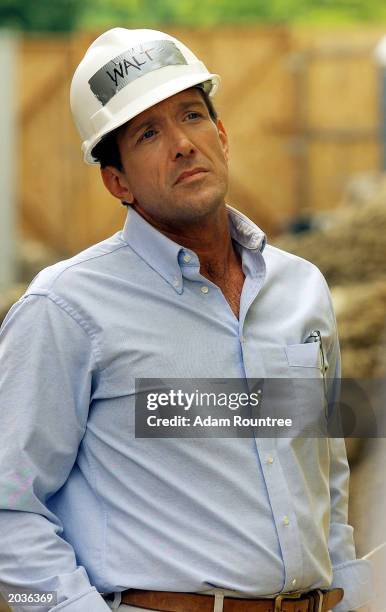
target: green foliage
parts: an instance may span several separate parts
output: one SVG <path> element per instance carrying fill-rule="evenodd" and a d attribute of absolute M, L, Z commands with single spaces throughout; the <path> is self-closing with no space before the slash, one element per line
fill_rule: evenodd
<path fill-rule="evenodd" d="M 320 21 L 324 23 L 366 21 L 386 21 L 386 4 L 384 0 L 94 0 L 92 6 L 84 12 L 81 21 L 84 27 L 107 25 L 105 19 L 109 19 L 109 25 L 126 25 L 152 27 L 158 24 L 167 25 L 210 26 L 220 24 L 280 23 L 307 22 L 316 23 Z"/>
<path fill-rule="evenodd" d="M 0 0 L 0 26 L 4 27 L 30 31 L 46 31 L 63 32 L 71 30 L 76 26 L 79 20 L 80 13 L 86 8 L 87 2 L 82 6 L 81 0 Z"/>
<path fill-rule="evenodd" d="M 347 23 L 360 21 L 373 22 L 386 22 L 386 5 L 385 0 L 150 0 L 0 0 L 0 26 L 4 26 L 33 31 L 68 31 L 81 28 L 95 29 L 119 25 L 124 26 L 156 27 L 160 25 L 213 26 L 218 24 L 283 23 Z"/>

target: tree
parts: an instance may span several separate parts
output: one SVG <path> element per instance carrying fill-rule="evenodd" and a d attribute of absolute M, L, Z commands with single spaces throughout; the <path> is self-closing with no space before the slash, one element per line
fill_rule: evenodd
<path fill-rule="evenodd" d="M 30 31 L 42 31 L 65 32 L 73 29 L 78 22 L 80 13 L 85 10 L 87 2 L 76 0 L 0 0 L 0 26 Z"/>

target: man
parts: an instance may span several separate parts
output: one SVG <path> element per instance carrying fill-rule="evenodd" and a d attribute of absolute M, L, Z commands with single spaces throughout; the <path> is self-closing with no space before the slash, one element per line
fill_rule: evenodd
<path fill-rule="evenodd" d="M 55 610 L 104 612 L 110 609 L 147 609 L 186 612 L 211 610 L 276 612 L 347 611 L 363 604 L 370 596 L 368 563 L 356 560 L 351 527 L 347 525 L 347 465 L 343 440 L 236 437 L 137 439 L 135 433 L 136 379 L 198 379 L 311 378 L 325 381 L 330 396 L 339 366 L 335 321 L 326 284 L 318 270 L 308 262 L 265 245 L 264 233 L 242 214 L 226 205 L 228 144 L 226 132 L 210 101 L 219 81 L 181 42 L 159 31 L 114 29 L 105 33 L 92 44 L 74 75 L 71 94 L 72 110 L 83 141 L 85 161 L 100 164 L 103 181 L 110 193 L 129 206 L 124 231 L 39 274 L 23 297 L 10 311 L 2 327 L 1 348 L 0 542 L 0 579 L 7 598 L 23 587 L 31 593 L 56 592 Z M 294 407 L 308 402 L 305 395 L 292 400 Z"/>

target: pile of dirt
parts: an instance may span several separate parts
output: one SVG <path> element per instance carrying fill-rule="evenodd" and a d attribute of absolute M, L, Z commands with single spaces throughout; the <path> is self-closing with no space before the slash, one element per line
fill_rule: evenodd
<path fill-rule="evenodd" d="M 386 375 L 386 278 L 371 282 L 332 288 L 332 296 L 337 317 L 340 340 L 344 362 L 344 375 L 348 377 L 378 378 Z"/>
<path fill-rule="evenodd" d="M 384 203 L 370 202 L 360 206 L 351 206 L 347 205 L 330 214 L 325 227 L 295 235 L 283 235 L 275 243 L 283 249 L 296 254 L 315 263 L 323 273 L 331 286 L 338 285 L 345 285 L 362 281 L 368 282 L 372 280 L 376 280 L 381 276 L 386 276 L 386 192 Z"/>

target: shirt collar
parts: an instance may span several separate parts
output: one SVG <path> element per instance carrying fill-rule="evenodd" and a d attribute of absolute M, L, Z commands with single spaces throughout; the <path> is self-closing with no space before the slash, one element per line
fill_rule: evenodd
<path fill-rule="evenodd" d="M 159 274 L 179 293 L 183 292 L 181 266 L 184 260 L 184 256 L 190 256 L 192 264 L 195 260 L 198 266 L 198 257 L 194 252 L 171 240 L 151 225 L 133 209 L 129 207 L 122 235 L 123 239 L 137 254 L 143 260 Z M 265 235 L 260 228 L 244 215 L 231 206 L 227 206 L 231 237 L 243 247 L 250 250 L 263 251 L 266 241 Z"/>
<path fill-rule="evenodd" d="M 231 237 L 242 246 L 250 250 L 258 250 L 262 252 L 266 244 L 266 236 L 262 230 L 245 215 L 227 204 L 227 208 L 229 221 Z"/>

